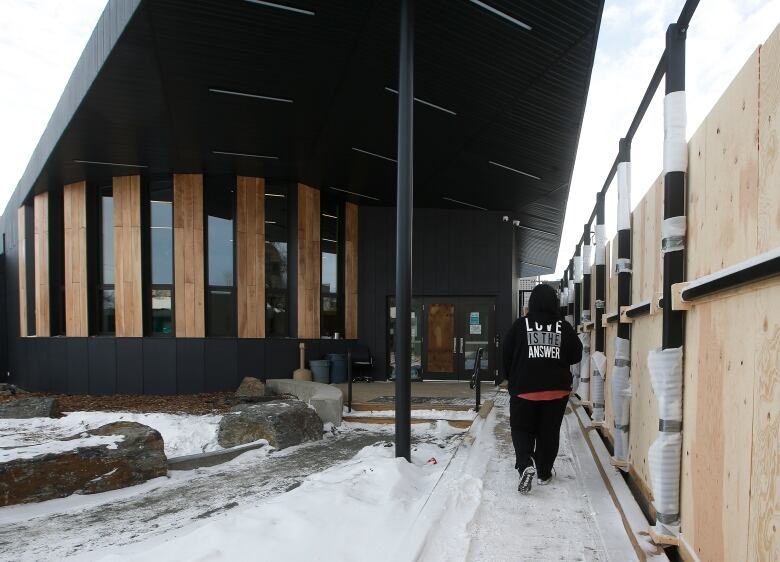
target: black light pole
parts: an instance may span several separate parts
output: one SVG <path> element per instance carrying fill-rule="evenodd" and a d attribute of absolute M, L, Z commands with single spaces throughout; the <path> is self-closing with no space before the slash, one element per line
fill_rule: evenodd
<path fill-rule="evenodd" d="M 630 183 L 630 155 L 631 145 L 628 139 L 622 138 L 619 144 L 618 167 L 625 167 L 624 176 L 626 182 L 624 185 L 620 177 L 618 179 L 619 185 L 617 249 L 618 263 L 618 288 L 617 292 L 618 310 L 618 327 L 617 334 L 620 339 L 630 340 L 630 325 L 622 321 L 621 308 L 631 304 L 631 244 Z"/>
<path fill-rule="evenodd" d="M 395 342 L 396 392 L 395 455 L 410 460 L 411 392 L 411 307 L 412 269 L 413 163 L 413 108 L 414 58 L 414 0 L 401 0 L 400 13 L 400 28 L 398 100 L 397 179 L 397 229 L 396 252 L 396 301 Z"/>
<path fill-rule="evenodd" d="M 595 347 L 596 351 L 605 352 L 605 330 L 602 326 L 602 319 L 605 308 L 606 288 L 606 274 L 605 235 L 605 197 L 604 193 L 600 192 L 597 197 L 596 216 L 596 245 L 594 261 L 596 279 L 595 326 Z"/>

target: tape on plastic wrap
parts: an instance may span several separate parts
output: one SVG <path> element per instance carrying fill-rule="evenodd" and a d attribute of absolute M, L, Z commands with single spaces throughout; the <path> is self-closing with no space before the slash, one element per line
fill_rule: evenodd
<path fill-rule="evenodd" d="M 583 244 L 583 251 L 582 255 L 583 261 L 583 274 L 587 275 L 591 274 L 591 248 L 592 248 L 590 244 Z"/>
<path fill-rule="evenodd" d="M 574 279 L 575 283 L 581 283 L 583 276 L 582 255 L 578 256 L 574 256 L 573 262 L 574 266 Z"/>
<path fill-rule="evenodd" d="M 598 310 L 602 310 L 602 312 L 605 307 L 605 301 L 600 299 L 596 299 L 595 304 L 595 308 Z"/>
<path fill-rule="evenodd" d="M 594 265 L 606 265 L 606 251 L 605 247 L 606 241 L 605 225 L 601 224 L 597 224 L 595 228 L 595 237 L 596 247 L 594 259 Z"/>
<path fill-rule="evenodd" d="M 570 300 L 569 301 L 570 305 L 574 303 L 574 280 L 570 279 L 568 282 L 569 296 Z M 573 320 L 569 322 L 573 325 Z"/>
<path fill-rule="evenodd" d="M 586 401 L 590 401 L 591 391 L 591 381 L 589 365 L 590 351 L 590 334 L 586 332 L 578 335 L 583 347 L 583 352 L 582 357 L 577 369 L 580 377 L 579 394 L 582 400 Z"/>
<path fill-rule="evenodd" d="M 620 162 L 617 167 L 618 189 L 617 231 L 630 229 L 631 223 L 631 219 L 630 215 L 631 211 L 630 203 L 631 195 L 631 171 L 630 162 Z"/>
<path fill-rule="evenodd" d="M 684 91 L 678 91 L 667 94 L 664 99 L 664 137 L 663 170 L 664 174 L 671 172 L 686 172 L 688 163 L 688 149 L 686 139 L 686 126 L 687 122 L 686 107 L 686 95 Z"/>
<path fill-rule="evenodd" d="M 583 323 L 586 322 L 590 322 L 591 320 L 591 312 L 588 308 L 588 310 L 583 310 L 581 315 Z"/>
<path fill-rule="evenodd" d="M 685 240 L 687 225 L 686 217 L 684 215 L 665 219 L 663 221 L 661 227 L 662 240 L 661 241 L 661 250 L 662 254 L 670 252 L 679 251 L 685 249 Z"/>
<path fill-rule="evenodd" d="M 569 294 L 568 287 L 564 287 L 563 292 L 562 290 L 561 302 L 562 306 L 567 306 L 569 302 Z"/>
<path fill-rule="evenodd" d="M 615 272 L 619 274 L 622 273 L 627 273 L 632 274 L 632 267 L 631 260 L 627 258 L 617 258 L 615 265 Z"/>

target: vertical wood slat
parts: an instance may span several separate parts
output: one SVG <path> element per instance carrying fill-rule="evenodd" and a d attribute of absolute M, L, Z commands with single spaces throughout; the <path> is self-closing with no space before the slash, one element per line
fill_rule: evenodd
<path fill-rule="evenodd" d="M 345 294 L 345 338 L 350 339 L 357 339 L 358 335 L 358 206 L 352 203 L 346 203 L 345 208 Z"/>
<path fill-rule="evenodd" d="M 35 292 L 36 336 L 50 336 L 50 310 L 49 255 L 49 200 L 48 193 L 42 193 L 34 197 L 34 242 Z"/>
<path fill-rule="evenodd" d="M 113 177 L 113 200 L 115 277 L 116 337 L 141 337 L 143 333 L 143 321 L 141 258 L 141 207 L 140 176 Z"/>
<path fill-rule="evenodd" d="M 203 174 L 174 174 L 173 187 L 174 253 L 174 280 L 176 337 L 205 337 L 205 309 L 204 305 L 205 293 L 203 240 L 204 236 L 203 215 Z"/>
<path fill-rule="evenodd" d="M 320 338 L 320 301 L 321 279 L 320 226 L 320 191 L 298 183 L 298 286 L 297 290 L 298 306 L 298 338 Z"/>
<path fill-rule="evenodd" d="M 265 182 L 263 178 L 238 176 L 237 181 L 237 211 L 236 216 L 237 246 L 237 295 L 238 317 L 238 336 L 244 338 L 265 338 L 265 224 L 264 201 Z"/>
<path fill-rule="evenodd" d="M 17 237 L 18 265 L 19 293 L 19 322 L 20 336 L 28 336 L 27 309 L 27 281 L 26 268 L 27 264 L 26 247 L 26 226 L 25 207 L 23 204 L 17 211 L 17 223 L 18 233 Z"/>
<path fill-rule="evenodd" d="M 64 220 L 63 225 L 65 268 L 65 304 L 66 336 L 88 336 L 88 299 L 87 266 L 86 185 L 84 181 L 64 186 L 63 195 Z"/>

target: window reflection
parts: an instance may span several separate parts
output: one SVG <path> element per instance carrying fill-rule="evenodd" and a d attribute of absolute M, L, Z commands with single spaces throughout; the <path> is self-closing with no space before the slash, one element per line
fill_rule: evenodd
<path fill-rule="evenodd" d="M 236 331 L 235 312 L 234 267 L 235 178 L 227 182 L 214 180 L 207 182 L 204 191 L 204 207 L 206 214 L 207 244 L 207 275 L 206 328 L 208 336 L 234 336 Z"/>
<path fill-rule="evenodd" d="M 282 337 L 289 336 L 289 321 L 288 250 L 289 232 L 287 186 L 273 182 L 267 182 L 265 194 L 265 236 L 266 240 L 265 253 L 266 327 L 266 337 Z"/>
<path fill-rule="evenodd" d="M 321 207 L 321 237 L 320 241 L 321 247 L 321 336 L 326 337 L 333 337 L 337 334 L 343 338 L 343 323 L 342 298 L 340 293 L 341 232 L 341 204 L 324 198 Z"/>
<path fill-rule="evenodd" d="M 98 329 L 100 333 L 109 334 L 115 333 L 115 327 L 114 248 L 113 190 L 111 186 L 106 186 L 99 189 L 99 203 L 98 210 L 100 227 L 99 254 L 100 263 L 99 267 L 100 277 L 98 285 Z"/>
<path fill-rule="evenodd" d="M 150 189 L 150 213 L 151 311 L 151 333 L 157 335 L 166 335 L 173 334 L 173 217 L 172 186 L 170 181 L 154 182 Z"/>

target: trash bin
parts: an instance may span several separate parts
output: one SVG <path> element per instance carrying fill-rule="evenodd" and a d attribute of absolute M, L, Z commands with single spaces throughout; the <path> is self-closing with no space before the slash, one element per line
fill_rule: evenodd
<path fill-rule="evenodd" d="M 332 353 L 325 356 L 330 362 L 330 377 L 331 383 L 335 384 L 346 383 L 347 381 L 347 358 L 346 354 Z"/>
<path fill-rule="evenodd" d="M 310 360 L 310 370 L 311 370 L 314 382 L 329 384 L 330 380 L 330 362 L 327 358 L 323 360 Z"/>

